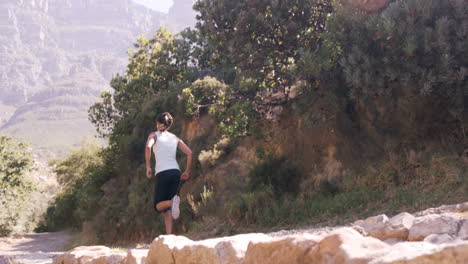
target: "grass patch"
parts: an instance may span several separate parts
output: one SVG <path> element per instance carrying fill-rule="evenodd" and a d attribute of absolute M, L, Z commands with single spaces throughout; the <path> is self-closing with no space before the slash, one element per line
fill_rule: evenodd
<path fill-rule="evenodd" d="M 385 214 L 390 217 L 402 212 L 414 213 L 432 207 L 436 207 L 446 204 L 454 204 L 468 201 L 468 173 L 465 164 L 456 157 L 448 157 L 442 158 L 435 158 L 424 164 L 414 176 L 414 180 L 402 185 L 393 185 L 389 184 L 379 187 L 371 181 L 383 181 L 379 177 L 385 173 L 378 171 L 374 174 L 366 174 L 358 177 L 353 188 L 344 188 L 336 192 L 320 191 L 328 186 L 318 186 L 316 190 L 311 190 L 311 196 L 298 196 L 286 193 L 277 192 L 272 185 L 272 179 L 282 165 L 280 161 L 264 163 L 254 169 L 254 175 L 264 172 L 271 174 L 256 180 L 252 189 L 252 181 L 245 191 L 227 201 L 221 214 L 209 218 L 209 224 L 204 225 L 203 221 L 195 223 L 186 235 L 198 239 L 251 232 L 273 232 L 284 229 L 309 228 L 327 226 L 347 225 L 359 219 L 364 219 L 370 216 Z M 421 184 L 425 177 L 428 183 Z"/>

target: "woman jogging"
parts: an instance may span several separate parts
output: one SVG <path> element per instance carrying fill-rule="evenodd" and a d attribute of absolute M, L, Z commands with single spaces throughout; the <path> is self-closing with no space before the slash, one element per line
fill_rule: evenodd
<path fill-rule="evenodd" d="M 192 152 L 188 146 L 180 139 L 176 136 L 168 131 L 174 121 L 172 117 L 169 113 L 165 112 L 158 116 L 156 124 L 157 131 L 150 134 L 148 137 L 145 149 L 146 169 L 146 176 L 150 179 L 152 176 L 151 161 L 151 147 L 155 155 L 156 164 L 155 165 L 156 183 L 154 193 L 154 201 L 153 208 L 159 212 L 164 212 L 166 232 L 168 234 L 172 234 L 172 220 L 179 218 L 179 209 L 180 197 L 176 194 L 181 180 L 187 180 L 190 175 L 190 169 L 192 161 Z M 181 175 L 180 169 L 176 159 L 176 152 L 177 148 L 181 149 L 187 156 L 187 164 L 185 172 Z"/>

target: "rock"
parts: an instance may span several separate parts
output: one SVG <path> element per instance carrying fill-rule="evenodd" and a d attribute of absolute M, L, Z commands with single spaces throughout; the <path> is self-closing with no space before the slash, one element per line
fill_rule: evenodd
<path fill-rule="evenodd" d="M 372 260 L 368 264 L 445 264 L 468 263 L 468 242 L 464 241 L 462 242 L 452 243 L 440 245 L 437 245 L 425 242 L 405 242 L 397 244 L 391 247 L 391 250 L 385 255 Z"/>
<path fill-rule="evenodd" d="M 426 237 L 432 234 L 447 234 L 453 236 L 457 234 L 458 230 L 458 224 L 459 220 L 450 215 L 446 214 L 439 215 L 435 214 L 430 214 L 432 215 L 428 215 L 416 218 L 409 232 L 408 240 L 413 241 L 423 240 Z"/>
<path fill-rule="evenodd" d="M 147 264 L 157 264 L 162 263 L 166 264 L 175 263 L 204 263 L 208 264 L 213 263 L 240 263 L 244 257 L 246 251 L 249 244 L 272 241 L 271 237 L 264 234 L 246 234 L 229 237 L 199 241 L 193 241 L 187 238 L 180 236 L 168 235 L 158 237 L 152 242 L 148 253 Z"/>
<path fill-rule="evenodd" d="M 409 231 L 413 224 L 415 217 L 407 212 L 403 212 L 391 218 L 388 222 L 388 224 L 385 229 L 385 234 L 384 238 L 386 239 L 390 239 L 394 238 L 396 239 L 407 240 L 409 233 Z"/>
<path fill-rule="evenodd" d="M 455 239 L 451 236 L 447 234 L 432 234 L 428 236 L 422 241 L 436 244 L 441 244 L 451 242 Z"/>
<path fill-rule="evenodd" d="M 355 222 L 353 226 L 350 227 L 359 233 L 364 236 L 368 236 L 368 234 L 364 228 L 359 224 L 361 224 L 365 221 L 361 220 L 359 220 Z M 358 225 L 355 223 L 359 223 Z"/>
<path fill-rule="evenodd" d="M 463 220 L 459 231 L 457 237 L 460 239 L 464 240 L 468 240 L 468 219 L 464 220 Z"/>
<path fill-rule="evenodd" d="M 390 245 L 394 245 L 398 243 L 405 242 L 405 240 L 396 238 L 392 238 L 384 240 L 384 242 Z"/>
<path fill-rule="evenodd" d="M 370 236 L 377 238 L 381 240 L 387 240 L 393 238 L 403 240 L 407 240 L 409 232 L 409 230 L 413 224 L 414 216 L 408 213 L 404 212 L 389 219 L 385 214 L 381 215 L 370 217 L 365 220 L 359 220 L 355 222 L 353 228 L 362 234 Z"/>
<path fill-rule="evenodd" d="M 262 243 L 250 244 L 245 255 L 244 264 L 264 263 L 274 264 L 279 263 L 305 263 L 304 258 L 308 251 L 320 241 L 320 237 L 309 234 L 299 234 L 297 235 L 289 236 L 277 238 L 275 241 Z"/>
<path fill-rule="evenodd" d="M 107 247 L 101 246 L 81 246 L 73 249 L 64 254 L 58 256 L 53 259 L 53 264 L 119 264 L 124 260 L 128 253 L 118 250 L 114 250 Z"/>
<path fill-rule="evenodd" d="M 344 263 L 351 264 L 366 263 L 375 258 L 384 255 L 389 250 L 390 246 L 383 242 L 372 237 L 364 237 L 352 228 L 343 228 L 333 232 L 322 240 L 308 252 L 301 263 L 330 263 L 339 264 Z"/>
<path fill-rule="evenodd" d="M 359 220 L 354 223 L 354 225 L 362 227 L 366 233 L 370 236 L 383 240 L 385 240 L 385 227 L 386 227 L 389 220 L 387 216 L 384 214 L 376 216 L 370 217 L 365 220 Z"/>
<path fill-rule="evenodd" d="M 146 259 L 149 251 L 148 249 L 129 249 L 128 252 L 126 262 L 125 264 L 144 264 L 146 263 Z"/>
<path fill-rule="evenodd" d="M 344 0 L 344 2 L 349 4 L 352 6 L 364 11 L 369 12 L 373 12 L 377 11 L 385 6 L 389 1 L 390 0 Z"/>
<path fill-rule="evenodd" d="M 464 202 L 466 203 L 457 204 L 456 207 L 455 211 L 456 210 L 458 212 L 464 212 L 468 211 L 468 202 Z"/>

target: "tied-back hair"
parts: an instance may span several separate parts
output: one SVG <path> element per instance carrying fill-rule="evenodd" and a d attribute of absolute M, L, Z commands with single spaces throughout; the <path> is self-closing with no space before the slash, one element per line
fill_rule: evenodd
<path fill-rule="evenodd" d="M 167 130 L 172 126 L 173 122 L 173 117 L 167 112 L 163 112 L 165 113 L 161 113 L 157 118 L 157 122 L 163 125 L 164 127 L 162 131 L 160 132 L 163 132 Z"/>

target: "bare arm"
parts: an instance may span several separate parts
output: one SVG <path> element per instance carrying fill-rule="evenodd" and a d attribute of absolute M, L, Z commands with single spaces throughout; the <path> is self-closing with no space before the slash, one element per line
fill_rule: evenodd
<path fill-rule="evenodd" d="M 187 156 L 187 165 L 185 171 L 182 175 L 181 177 L 183 180 L 187 180 L 190 176 L 190 170 L 192 162 L 192 152 L 191 150 L 183 141 L 179 139 L 179 141 L 178 145 L 179 149 L 183 151 Z"/>
<path fill-rule="evenodd" d="M 146 176 L 147 178 L 151 178 L 152 177 L 151 160 L 151 150 L 152 146 L 156 143 L 157 138 L 155 134 L 156 133 L 151 133 L 148 137 L 145 148 L 145 152 L 146 168 Z"/>

